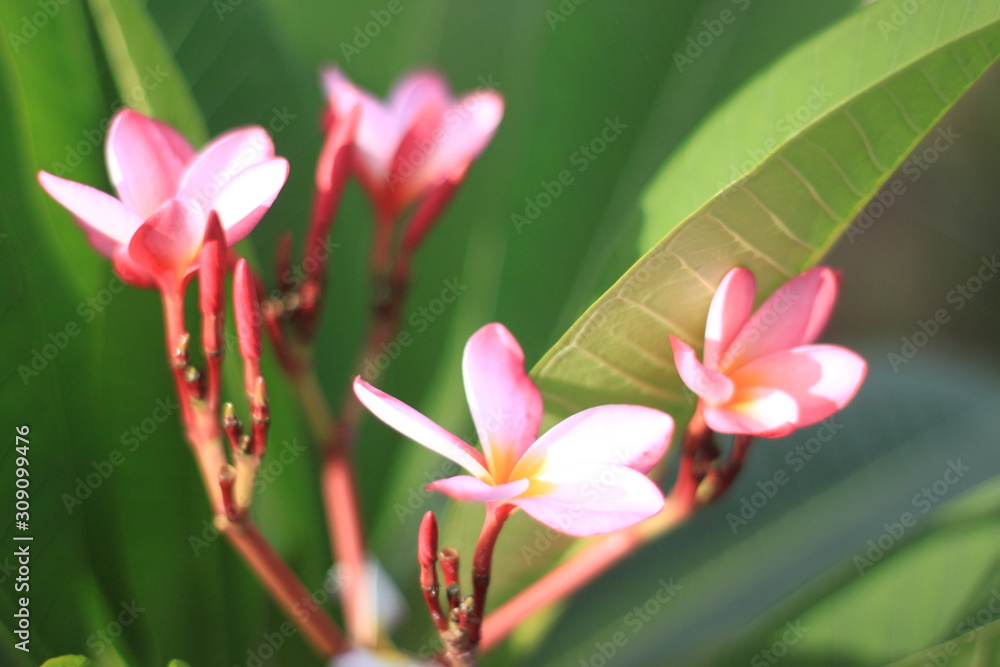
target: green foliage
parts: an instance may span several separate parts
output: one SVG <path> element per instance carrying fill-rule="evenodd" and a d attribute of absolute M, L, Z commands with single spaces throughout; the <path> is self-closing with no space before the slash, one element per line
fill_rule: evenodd
<path fill-rule="evenodd" d="M 30 665 L 69 651 L 86 651 L 97 665 L 163 664 L 177 654 L 196 665 L 245 663 L 260 655 L 285 618 L 210 526 L 208 507 L 174 414 L 160 423 L 153 412 L 172 400 L 156 294 L 122 287 L 63 210 L 43 195 L 34 178 L 40 168 L 107 190 L 101 151 L 110 116 L 124 102 L 177 125 L 197 144 L 235 125 L 264 124 L 293 168 L 289 184 L 241 252 L 256 256 L 266 279 L 279 234 L 303 235 L 320 141 L 317 66 L 336 60 L 357 82 L 382 94 L 399 74 L 420 65 L 442 68 L 457 90 L 494 85 L 508 102 L 504 124 L 420 255 L 403 325 L 414 342 L 391 359 L 376 384 L 472 439 L 461 388 L 460 353 L 467 335 L 488 321 L 503 321 L 523 343 L 553 416 L 597 403 L 625 400 L 663 407 L 682 419 L 690 407 L 672 370 L 667 333 L 698 343 L 713 288 L 727 269 L 741 263 L 756 271 L 763 296 L 788 276 L 822 259 L 865 203 L 999 54 L 996 2 L 925 1 L 910 13 L 899 2 L 694 0 L 624 3 L 408 3 L 383 26 L 385 3 L 204 0 L 88 0 L 87 4 L 7 0 L 0 4 L 0 155 L 0 260 L 4 427 L 27 423 L 31 428 L 32 651 L 29 659 L 10 647 L 15 596 L 7 580 L 0 585 L 4 638 L 0 659 Z M 957 623 L 986 604 L 996 577 L 990 519 L 996 516 L 996 376 L 947 354 L 937 369 L 874 367 L 901 334 L 866 329 L 857 335 L 874 366 L 869 383 L 830 443 L 743 527 L 728 520 L 815 432 L 760 445 L 731 497 L 627 562 L 489 661 L 576 666 L 596 653 L 594 642 L 624 629 L 630 638 L 615 658 L 631 664 L 718 664 L 749 659 L 781 638 L 790 619 L 811 628 L 782 664 L 870 663 L 923 655 L 938 641 L 980 647 L 955 659 L 989 655 L 993 625 L 965 635 Z M 367 423 L 357 461 L 372 548 L 410 599 L 412 614 L 395 639 L 414 650 L 431 637 L 415 583 L 414 537 L 421 512 L 442 511 L 442 542 L 470 553 L 482 509 L 433 499 L 422 490 L 428 479 L 455 472 L 379 424 Z M 272 472 L 254 507 L 262 529 L 312 590 L 322 587 L 330 563 L 316 489 L 316 463 L 295 402 L 272 359 L 265 360 L 273 417 Z M 365 327 L 370 206 L 352 185 L 339 219 L 318 363 L 325 389 L 335 401 L 346 389 L 355 347 Z M 559 559 L 568 542 L 517 516 L 501 540 L 491 599 L 499 603 Z M 975 469 L 879 563 L 859 577 L 854 560 L 912 505 L 910 498 L 960 456 Z M 630 612 L 670 577 L 685 588 L 633 634 Z M 281 664 L 320 664 L 298 636 L 282 641 Z M 447 280 L 464 286 L 455 304 L 432 314 Z M 928 257 L 927 270 L 963 279 L 974 262 L 955 268 Z M 960 502 L 954 499 L 980 481 L 984 488 Z M 81 664 L 68 655 L 46 664 Z M 920 300 L 933 313 L 938 294 Z"/>

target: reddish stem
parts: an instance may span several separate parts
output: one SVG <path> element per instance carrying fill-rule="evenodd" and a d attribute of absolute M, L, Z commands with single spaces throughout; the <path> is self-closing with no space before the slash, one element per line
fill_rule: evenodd
<path fill-rule="evenodd" d="M 225 512 L 221 491 L 217 482 L 219 473 L 228 463 L 221 440 L 217 416 L 208 412 L 206 404 L 194 401 L 185 374 L 188 338 L 184 321 L 183 298 L 182 290 L 179 285 L 176 290 L 162 290 L 167 342 L 168 358 L 174 378 L 182 415 L 182 421 L 187 438 L 197 462 L 202 479 L 210 500 L 213 512 L 217 514 Z"/>
<path fill-rule="evenodd" d="M 423 597 L 433 622 L 439 633 L 445 633 L 449 628 L 449 624 L 440 602 L 440 589 L 437 571 L 438 526 L 433 513 L 428 511 L 424 516 L 420 529 L 418 541 L 418 560 L 420 567 L 420 584 Z"/>
<path fill-rule="evenodd" d="M 698 503 L 697 491 L 718 453 L 713 440 L 713 432 L 707 427 L 699 405 L 689 423 L 682 439 L 678 474 L 671 496 L 677 501 L 683 504 L 693 506 Z"/>
<path fill-rule="evenodd" d="M 295 619 L 307 639 L 317 652 L 325 657 L 333 656 L 345 648 L 345 641 L 334 622 L 315 601 L 293 572 L 274 550 L 249 519 L 245 518 L 239 522 L 223 522 L 222 531 L 267 588 L 289 618 Z"/>
<path fill-rule="evenodd" d="M 474 607 L 468 625 L 467 642 L 473 650 L 478 646 L 480 640 L 482 623 L 485 616 L 486 599 L 491 576 L 493 554 L 497 538 L 506 520 L 514 509 L 513 505 L 503 504 L 496 507 L 488 507 L 482 530 L 475 551 L 472 570 L 473 596 Z"/>
<path fill-rule="evenodd" d="M 446 548 L 441 551 L 439 556 L 446 589 L 448 607 L 450 615 L 456 613 L 461 601 L 461 591 L 459 581 L 459 554 L 454 548 Z"/>
<path fill-rule="evenodd" d="M 342 569 L 345 582 L 341 589 L 341 599 L 349 632 L 354 640 L 365 646 L 374 646 L 378 638 L 378 632 L 366 582 L 366 555 L 360 509 L 358 505 L 353 468 L 343 428 L 336 428 L 332 439 L 324 449 L 322 477 L 322 493 L 330 531 L 331 547 L 336 561 Z"/>
<path fill-rule="evenodd" d="M 704 499 L 704 502 L 712 502 L 723 496 L 728 490 L 743 467 L 753 438 L 751 435 L 738 434 L 734 436 L 732 448 L 729 458 L 721 468 L 714 468 L 709 477 L 709 485 L 710 497 Z"/>
<path fill-rule="evenodd" d="M 637 525 L 599 538 L 561 564 L 485 618 L 480 649 L 483 653 L 500 643 L 531 614 L 549 605 L 559 602 L 592 581 L 619 561 L 633 552 L 639 547 L 683 522 L 693 513 L 695 508 L 681 503 L 668 501 L 661 513 Z"/>

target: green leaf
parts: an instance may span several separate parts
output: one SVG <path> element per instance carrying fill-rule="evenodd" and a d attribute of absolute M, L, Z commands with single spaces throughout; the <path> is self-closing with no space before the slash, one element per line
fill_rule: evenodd
<path fill-rule="evenodd" d="M 975 370 L 975 360 L 957 357 L 928 369 L 910 368 L 904 376 L 893 373 L 885 364 L 874 367 L 859 399 L 835 418 L 832 437 L 816 427 L 775 442 L 761 441 L 730 493 L 674 532 L 616 566 L 604 582 L 579 592 L 533 655 L 533 665 L 575 664 L 595 652 L 595 643 L 624 630 L 629 641 L 615 650 L 623 664 L 660 664 L 665 655 L 671 664 L 697 665 L 746 664 L 781 639 L 790 622 L 810 629 L 782 657 L 782 665 L 881 665 L 959 633 L 961 620 L 986 606 L 998 583 L 994 520 L 1000 508 L 1000 484 L 995 476 L 1000 456 L 991 439 L 1000 392 L 996 379 Z M 649 614 L 638 613 L 655 594 L 659 579 L 671 579 L 683 588 L 669 605 L 651 605 Z M 953 462 L 969 467 L 958 480 L 948 472 Z M 916 518 L 902 532 L 896 526 L 907 512 Z M 882 544 L 882 553 L 868 554 L 869 541 Z M 936 490 L 933 503 L 922 498 L 924 488 Z M 870 559 L 874 566 L 857 562 L 856 557 Z M 773 482 L 781 471 L 785 483 Z"/>
<path fill-rule="evenodd" d="M 89 0 L 89 4 L 122 104 L 174 125 L 196 145 L 203 143 L 208 137 L 207 128 L 197 104 L 166 43 L 143 6 L 133 0 Z"/>
<path fill-rule="evenodd" d="M 92 667 L 93 662 L 84 656 L 78 655 L 67 655 L 50 659 L 42 663 L 41 667 Z"/>
<path fill-rule="evenodd" d="M 907 658 L 891 663 L 890 667 L 923 667 L 929 664 L 945 664 L 951 667 L 992 667 L 1000 663 L 1000 621 L 994 621 L 937 645 L 923 650 Z"/>
<path fill-rule="evenodd" d="M 709 302 L 724 273 L 738 264 L 752 269 L 757 277 L 759 296 L 767 295 L 785 280 L 819 261 L 866 203 L 945 112 L 1000 54 L 1000 30 L 997 23 L 998 2 L 956 2 L 929 0 L 900 27 L 884 35 L 895 4 L 876 3 L 842 21 L 797 48 L 758 77 L 710 117 L 664 167 L 643 198 L 644 229 L 642 247 L 654 246 L 570 328 L 532 371 L 554 412 L 570 412 L 606 402 L 639 403 L 682 414 L 690 408 L 670 356 L 667 335 L 672 333 L 692 344 L 700 343 Z M 940 138 L 949 146 L 954 137 L 943 127 Z"/>

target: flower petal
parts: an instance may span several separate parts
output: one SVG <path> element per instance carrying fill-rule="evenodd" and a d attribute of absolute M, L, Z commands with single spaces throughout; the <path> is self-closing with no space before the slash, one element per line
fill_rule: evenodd
<path fill-rule="evenodd" d="M 492 481 L 481 454 L 469 445 L 408 405 L 388 395 L 356 376 L 353 386 L 356 396 L 373 414 L 385 423 L 407 437 L 435 452 L 450 459 L 484 481 Z"/>
<path fill-rule="evenodd" d="M 695 351 L 688 345 L 671 334 L 669 337 L 673 351 L 675 365 L 682 380 L 693 392 L 710 404 L 717 404 L 724 403 L 732 397 L 734 390 L 734 386 L 730 379 L 721 373 L 711 370 L 699 362 Z"/>
<path fill-rule="evenodd" d="M 394 84 L 388 95 L 388 106 L 393 112 L 397 122 L 400 126 L 404 127 L 412 123 L 418 113 L 428 105 L 446 107 L 451 101 L 449 86 L 442 76 L 434 71 L 426 70 L 419 70 L 406 75 Z"/>
<path fill-rule="evenodd" d="M 499 94 L 488 90 L 469 93 L 456 102 L 446 113 L 444 127 L 446 131 L 425 167 L 428 173 L 426 179 L 432 184 L 444 179 L 457 177 L 465 171 L 469 165 L 487 146 L 496 132 L 504 112 L 504 100 Z"/>
<path fill-rule="evenodd" d="M 658 410 L 637 405 L 606 405 L 587 409 L 564 420 L 546 432 L 525 452 L 512 473 L 512 477 L 533 476 L 551 468 L 569 467 L 583 463 L 621 464 L 645 474 L 662 458 L 670 444 L 674 425 L 672 417 Z"/>
<path fill-rule="evenodd" d="M 72 213 L 74 217 L 87 233 L 89 239 L 98 251 L 109 257 L 118 245 L 127 244 L 133 233 L 142 223 L 142 219 L 131 209 L 115 198 L 92 187 L 55 176 L 41 170 L 38 175 L 39 182 L 49 195 Z"/>
<path fill-rule="evenodd" d="M 154 275 L 160 285 L 179 282 L 194 268 L 204 238 L 207 221 L 205 214 L 199 209 L 185 202 L 173 199 L 165 203 L 135 232 L 128 246 L 129 255 L 132 260 Z"/>
<path fill-rule="evenodd" d="M 109 130 L 106 142 L 106 159 L 111 180 L 123 202 L 134 209 L 142 219 L 147 219 L 168 199 L 175 197 L 186 163 L 194 157 L 194 150 L 182 135 L 166 124 L 146 117 L 138 112 L 127 109 L 116 114 Z"/>
<path fill-rule="evenodd" d="M 355 137 L 355 160 L 363 185 L 372 192 L 381 193 L 386 187 L 390 166 L 396 153 L 403 130 L 398 124 L 392 112 L 373 96 L 357 87 L 335 66 L 323 70 L 322 79 L 328 102 L 335 121 L 347 118 L 353 108 L 359 105 L 361 110 Z"/>
<path fill-rule="evenodd" d="M 732 401 L 722 406 L 707 405 L 702 408 L 706 423 L 712 430 L 719 433 L 744 434 L 766 437 L 777 437 L 785 435 L 793 430 L 799 418 L 798 405 L 794 398 L 787 393 L 778 389 L 762 387 L 752 387 L 738 390 Z"/>
<path fill-rule="evenodd" d="M 463 374 L 466 393 L 472 415 L 483 449 L 487 465 L 496 480 L 505 481 L 519 458 L 537 438 L 542 418 L 543 408 L 540 392 L 525 372 L 523 352 L 514 337 L 503 325 L 495 323 L 484 326 L 471 337 L 466 345 L 463 357 Z"/>
<path fill-rule="evenodd" d="M 508 500 L 522 494 L 529 486 L 529 480 L 521 479 L 496 486 L 491 485 L 473 476 L 461 475 L 437 480 L 428 485 L 427 490 L 437 491 L 456 499 L 486 502 L 491 502 Z"/>
<path fill-rule="evenodd" d="M 817 267 L 793 277 L 770 296 L 754 313 L 736 336 L 720 360 L 718 370 L 727 373 L 753 360 L 813 342 L 823 330 L 830 315 L 837 295 L 839 278 L 835 272 L 825 267 Z"/>
<path fill-rule="evenodd" d="M 202 149 L 185 170 L 177 197 L 195 202 L 206 211 L 212 209 L 217 196 L 238 176 L 250 167 L 274 159 L 274 148 L 270 136 L 262 127 L 252 126 L 231 131 L 219 136 Z"/>
<path fill-rule="evenodd" d="M 430 98 L 424 105 L 420 107 L 406 125 L 399 125 L 404 129 L 391 163 L 386 185 L 387 189 L 385 196 L 389 199 L 390 211 L 398 211 L 406 208 L 412 201 L 421 196 L 431 183 L 434 176 L 428 169 L 438 151 L 444 115 L 447 109 L 446 102 Z"/>
<path fill-rule="evenodd" d="M 532 479 L 530 488 L 525 494 L 510 501 L 544 524 L 562 532 L 578 536 L 589 536 L 615 531 L 655 515 L 663 508 L 664 502 L 662 494 L 655 484 L 642 474 L 627 466 L 587 463 L 547 470 L 545 474 Z"/>
<path fill-rule="evenodd" d="M 866 374 L 867 366 L 865 361 L 858 355 L 844 348 L 830 345 L 807 345 L 752 362 L 732 374 L 732 378 L 740 393 L 747 387 L 763 387 L 779 389 L 796 401 L 798 414 L 792 423 L 798 428 L 821 421 L 846 405 L 857 392 Z"/>
<path fill-rule="evenodd" d="M 213 206 L 218 214 L 226 232 L 227 242 L 231 245 L 241 240 L 251 232 L 272 204 L 286 181 L 289 171 L 289 163 L 283 158 L 275 158 L 248 168 L 232 179 L 216 197 Z"/>
<path fill-rule="evenodd" d="M 728 272 L 721 282 L 711 303 L 706 326 L 703 358 L 705 367 L 714 370 L 719 370 L 719 359 L 732 342 L 752 313 L 755 291 L 755 278 L 749 270 L 737 267 Z"/>
<path fill-rule="evenodd" d="M 148 271 L 145 267 L 135 262 L 129 255 L 129 250 L 127 245 L 120 245 L 115 248 L 112 255 L 112 263 L 115 270 L 125 283 L 136 287 L 145 288 L 156 288 L 156 280 L 153 274 Z"/>

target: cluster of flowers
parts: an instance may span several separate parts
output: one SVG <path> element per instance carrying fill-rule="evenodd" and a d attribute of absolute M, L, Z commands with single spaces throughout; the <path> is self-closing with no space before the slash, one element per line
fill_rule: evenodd
<path fill-rule="evenodd" d="M 262 319 L 279 348 L 282 316 L 301 339 L 312 335 L 326 267 L 315 261 L 305 280 L 276 304 L 262 298 L 262 283 L 230 247 L 248 235 L 278 196 L 290 169 L 260 126 L 225 132 L 198 152 L 174 128 L 128 109 L 117 114 L 108 133 L 106 160 L 117 197 L 41 171 L 40 185 L 75 217 L 96 250 L 110 258 L 120 277 L 133 286 L 158 288 L 164 302 L 168 353 L 182 401 L 185 426 L 219 519 L 246 530 L 254 474 L 264 452 L 269 418 L 266 391 L 260 369 Z M 659 410 L 639 405 L 604 405 L 575 414 L 540 435 L 544 409 L 541 394 L 526 372 L 521 346 L 502 324 L 489 324 L 470 337 L 462 357 L 465 388 L 481 451 L 401 402 L 356 377 L 353 388 L 358 401 L 388 426 L 463 467 L 469 473 L 433 482 L 431 488 L 454 498 L 486 503 L 487 519 L 473 565 L 477 586 L 470 602 L 454 598 L 444 614 L 437 599 L 437 531 L 432 514 L 421 529 L 420 563 L 428 607 L 456 665 L 476 648 L 482 620 L 492 552 L 500 526 L 516 508 L 552 528 L 579 537 L 620 531 L 662 513 L 666 501 L 658 485 L 647 476 L 663 457 L 673 439 L 674 419 Z M 734 268 L 723 278 L 709 308 L 701 360 L 691 344 L 669 337 L 679 377 L 699 398 L 696 414 L 688 428 L 678 484 L 695 504 L 699 487 L 719 453 L 709 443 L 712 433 L 734 434 L 744 449 L 752 436 L 777 437 L 826 418 L 853 398 L 866 373 L 865 361 L 842 347 L 815 344 L 831 313 L 838 291 L 838 275 L 821 266 L 796 275 L 755 309 L 755 279 L 747 269 Z M 323 120 L 326 137 L 316 169 L 316 197 L 305 252 L 309 253 L 327 240 L 346 180 L 355 175 L 372 200 L 375 220 L 372 254 L 373 275 L 398 287 L 406 280 L 410 259 L 494 134 L 504 112 L 501 97 L 486 89 L 455 99 L 440 76 L 422 71 L 400 81 L 384 103 L 352 84 L 338 69 L 330 69 L 322 76 L 329 101 Z M 220 362 L 226 274 L 234 272 L 234 307 L 254 428 L 245 434 L 231 404 L 220 405 Z M 188 358 L 189 335 L 184 324 L 183 303 L 188 281 L 198 273 L 207 384 Z M 337 633 L 321 622 L 308 633 L 326 653 L 338 652 Z M 255 547 L 236 536 L 234 542 L 253 564 Z M 231 444 L 231 465 L 221 444 L 224 434 Z"/>

